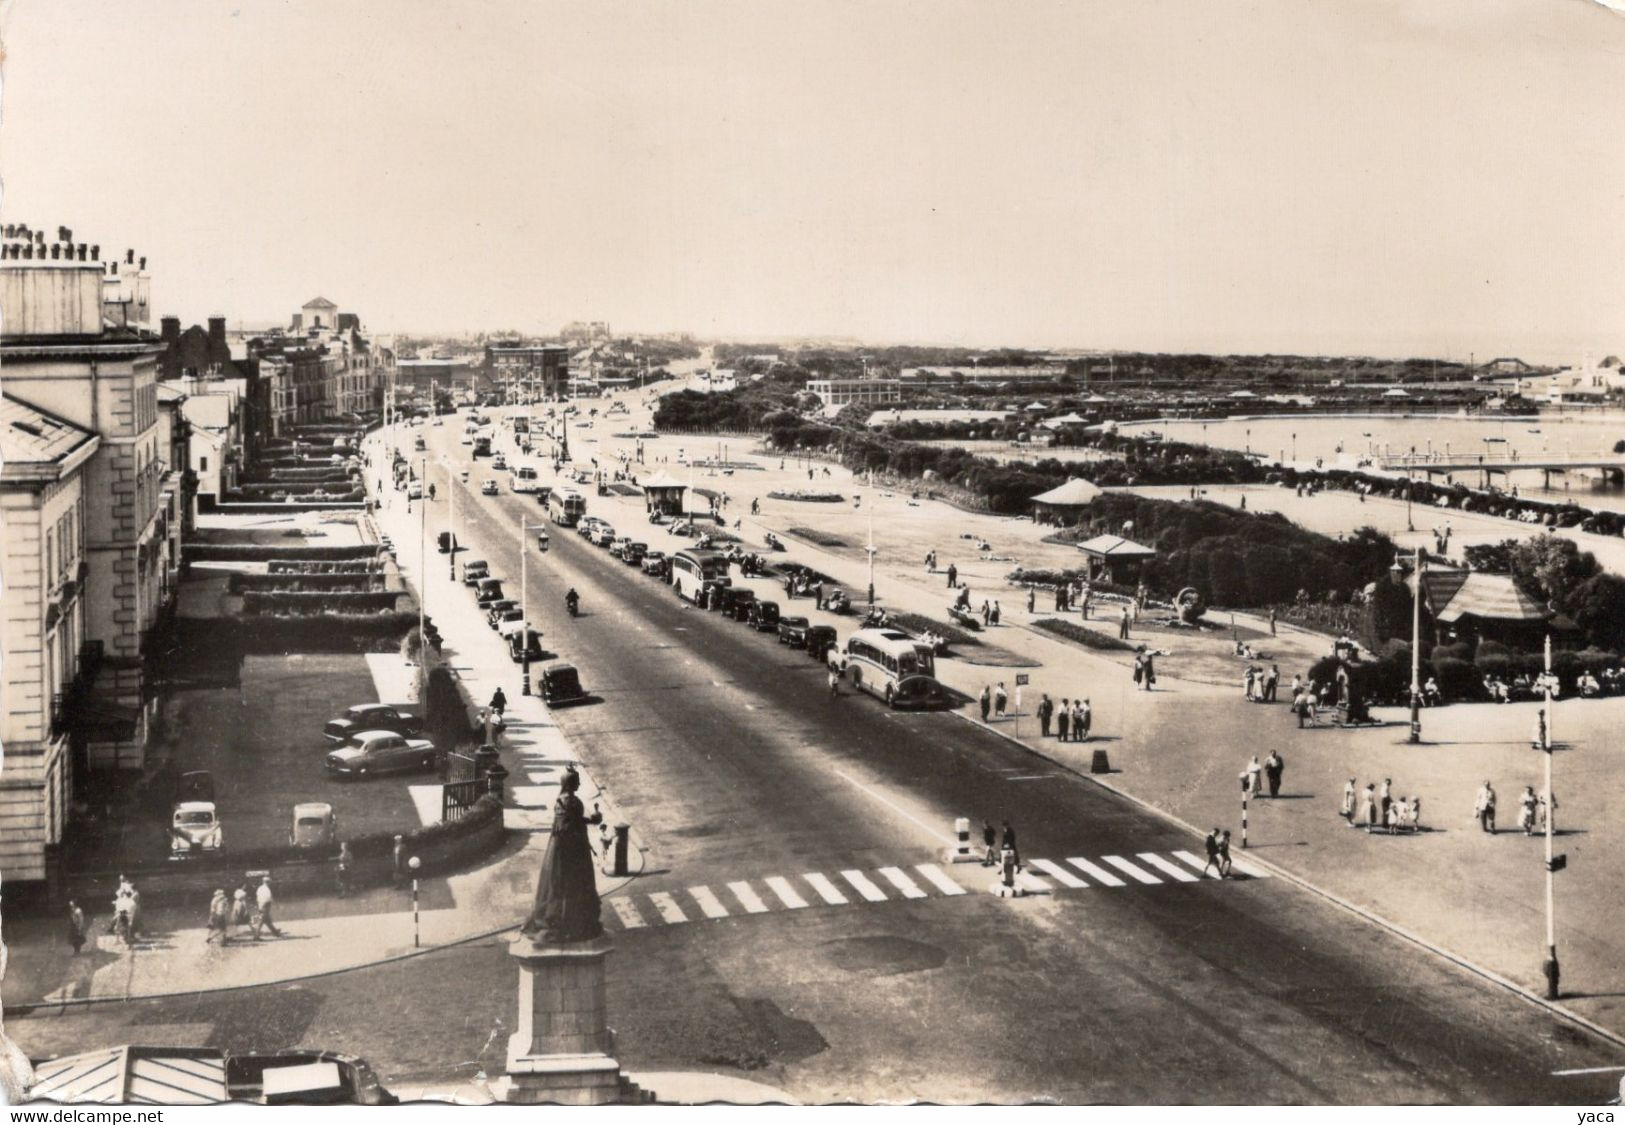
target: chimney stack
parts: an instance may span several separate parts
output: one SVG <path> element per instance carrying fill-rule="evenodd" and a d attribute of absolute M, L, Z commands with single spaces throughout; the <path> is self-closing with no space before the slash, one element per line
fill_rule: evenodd
<path fill-rule="evenodd" d="M 135 260 L 135 255 L 133 249 L 127 249 L 126 253 L 125 264 L 128 265 L 133 265 Z"/>
<path fill-rule="evenodd" d="M 146 260 L 147 260 L 144 256 L 139 259 L 139 269 L 144 272 L 146 268 Z"/>
<path fill-rule="evenodd" d="M 208 320 L 208 362 L 223 365 L 230 362 L 231 357 L 229 345 L 226 338 L 226 318 L 222 316 L 211 316 Z"/>

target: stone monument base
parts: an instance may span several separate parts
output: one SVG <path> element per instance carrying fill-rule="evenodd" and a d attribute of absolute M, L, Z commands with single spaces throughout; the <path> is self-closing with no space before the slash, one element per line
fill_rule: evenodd
<path fill-rule="evenodd" d="M 508 1041 L 506 1075 L 491 1085 L 492 1093 L 500 1101 L 517 1104 L 603 1105 L 644 1102 L 652 1099 L 627 1078 L 613 1056 L 613 1033 L 608 1029 L 605 1001 L 605 960 L 613 944 L 604 936 L 580 942 L 540 944 L 520 933 L 509 946 L 509 954 L 520 961 L 517 1029 Z"/>

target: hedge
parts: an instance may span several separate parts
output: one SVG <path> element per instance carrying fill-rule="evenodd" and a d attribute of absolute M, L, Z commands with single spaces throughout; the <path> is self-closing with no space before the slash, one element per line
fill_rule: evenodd
<path fill-rule="evenodd" d="M 263 574 L 232 572 L 228 575 L 227 592 L 234 595 L 252 592 L 371 592 L 383 590 L 385 579 L 383 572 L 354 573 L 299 573 L 275 572 Z"/>
<path fill-rule="evenodd" d="M 277 558 L 268 563 L 268 574 L 339 575 L 382 574 L 383 570 L 381 560 L 331 561 L 320 561 L 304 562 Z"/>
<path fill-rule="evenodd" d="M 243 593 L 243 614 L 249 616 L 275 615 L 279 613 L 304 614 L 387 612 L 394 610 L 403 592 L 397 591 L 335 592 L 323 591 L 250 591 Z"/>
<path fill-rule="evenodd" d="M 380 556 L 382 548 L 374 544 L 281 546 L 277 545 L 243 544 L 188 543 L 183 546 L 183 552 L 188 561 L 312 561 L 374 559 Z"/>
<path fill-rule="evenodd" d="M 276 617 L 268 616 L 238 619 L 225 629 L 217 619 L 178 618 L 177 639 L 182 646 L 215 653 L 220 660 L 239 660 L 246 654 L 300 652 L 357 653 L 397 651 L 405 635 L 417 626 L 418 614 L 399 610 L 385 613 Z"/>

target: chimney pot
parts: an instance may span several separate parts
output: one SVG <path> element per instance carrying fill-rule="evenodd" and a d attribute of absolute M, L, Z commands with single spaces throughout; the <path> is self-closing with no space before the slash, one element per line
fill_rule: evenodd
<path fill-rule="evenodd" d="M 93 244 L 90 251 L 92 261 L 100 261 L 99 253 L 100 249 L 99 244 Z"/>
<path fill-rule="evenodd" d="M 135 256 L 133 249 L 127 249 L 126 254 L 125 263 L 128 265 L 134 264 Z"/>
<path fill-rule="evenodd" d="M 147 259 L 144 257 L 139 258 L 139 269 L 143 271 L 146 269 L 146 263 Z"/>
<path fill-rule="evenodd" d="M 50 256 L 52 260 L 60 260 L 62 247 L 60 243 L 52 243 L 50 247 Z"/>

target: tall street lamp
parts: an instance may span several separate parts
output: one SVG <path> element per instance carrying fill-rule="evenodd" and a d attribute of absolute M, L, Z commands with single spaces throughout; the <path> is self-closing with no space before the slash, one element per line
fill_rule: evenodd
<path fill-rule="evenodd" d="M 1547 984 L 1546 998 L 1555 1000 L 1560 997 L 1560 970 L 1556 952 L 1554 888 L 1555 874 L 1566 866 L 1566 856 L 1553 856 L 1554 812 L 1552 789 L 1553 744 L 1551 735 L 1553 719 L 1552 670 L 1552 653 L 1551 638 L 1548 633 L 1544 644 L 1545 672 L 1543 679 L 1544 709 L 1540 729 L 1540 749 L 1544 752 L 1545 850 L 1545 902 L 1547 958 L 1543 968 Z"/>
<path fill-rule="evenodd" d="M 1421 742 L 1420 625 L 1424 578 L 1427 560 L 1425 551 L 1418 546 L 1412 554 L 1412 568 L 1415 580 L 1415 588 L 1413 592 L 1413 625 L 1411 651 L 1410 720 L 1409 743 L 1416 744 Z M 1391 573 L 1396 581 L 1404 582 L 1405 570 L 1400 556 L 1396 556 Z"/>
<path fill-rule="evenodd" d="M 520 556 L 522 580 L 520 606 L 522 613 L 520 637 L 522 670 L 522 694 L 527 696 L 531 695 L 531 682 L 529 649 L 530 629 L 528 617 L 528 560 L 526 552 L 526 537 L 529 531 L 544 528 L 543 524 L 528 524 L 522 515 L 520 522 L 518 547 Z"/>

